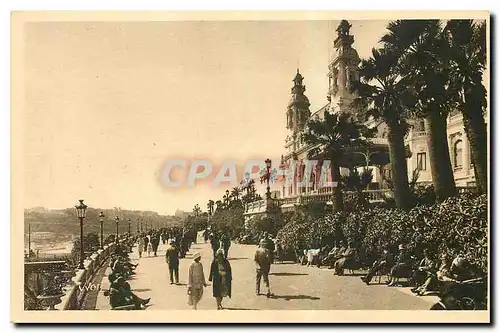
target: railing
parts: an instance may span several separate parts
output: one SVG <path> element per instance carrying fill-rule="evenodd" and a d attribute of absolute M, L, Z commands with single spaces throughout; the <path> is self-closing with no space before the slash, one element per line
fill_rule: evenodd
<path fill-rule="evenodd" d="M 246 207 L 245 211 L 248 212 L 260 211 L 262 208 L 266 206 L 266 203 L 264 199 L 256 201 L 252 202 L 251 202 L 246 205 Z"/>
<path fill-rule="evenodd" d="M 333 188 L 319 188 L 316 193 L 303 194 L 296 196 L 286 197 L 278 200 L 280 206 L 285 207 L 293 205 L 302 205 L 314 202 L 321 202 L 330 203 L 332 200 Z M 389 189 L 384 189 L 380 190 L 363 190 L 362 193 L 366 194 L 370 203 L 384 202 L 385 198 L 392 196 L 392 191 Z M 264 204 L 262 200 L 247 204 L 247 212 L 253 212 L 253 210 L 262 208 Z M 353 200 L 358 192 L 351 191 L 344 191 L 343 194 L 345 200 Z"/>
<path fill-rule="evenodd" d="M 104 249 L 99 249 L 84 260 L 84 269 L 69 270 L 62 268 L 61 263 L 66 267 L 65 261 L 51 262 L 25 262 L 25 285 L 30 278 L 31 274 L 38 274 L 47 270 L 45 266 L 50 266 L 54 276 L 64 276 L 70 281 L 62 288 L 62 294 L 56 295 L 35 295 L 41 302 L 43 307 L 53 310 L 74 310 L 81 309 L 84 304 L 87 294 L 89 285 L 102 266 L 109 258 L 114 251 L 116 246 L 115 242 L 104 246 Z M 125 239 L 120 239 L 120 244 Z M 38 294 L 39 290 L 33 291 Z"/>
<path fill-rule="evenodd" d="M 425 137 L 427 135 L 425 131 L 412 131 L 412 138 L 416 138 Z"/>
<path fill-rule="evenodd" d="M 91 255 L 89 258 L 84 261 L 84 269 L 80 269 L 76 270 L 76 274 L 72 279 L 72 283 L 65 287 L 65 295 L 61 299 L 62 302 L 55 308 L 61 310 L 70 310 L 81 309 L 86 296 L 89 284 L 102 266 L 109 258 L 116 246 L 115 242 L 105 246 L 103 250 L 99 250 Z"/>
<path fill-rule="evenodd" d="M 459 194 L 474 193 L 477 191 L 477 190 L 475 186 L 465 186 L 458 187 L 457 185 L 457 191 Z"/>
<path fill-rule="evenodd" d="M 293 205 L 298 203 L 298 197 L 296 196 L 292 196 L 294 197 L 289 197 L 283 198 L 279 200 L 279 204 L 282 206 L 287 205 Z"/>

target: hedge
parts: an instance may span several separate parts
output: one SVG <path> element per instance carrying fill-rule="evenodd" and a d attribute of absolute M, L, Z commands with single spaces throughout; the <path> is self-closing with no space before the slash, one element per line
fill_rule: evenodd
<path fill-rule="evenodd" d="M 293 246 L 297 248 L 315 248 L 341 240 L 353 242 L 356 247 L 369 251 L 379 251 L 381 245 L 396 245 L 400 243 L 407 243 L 410 249 L 420 256 L 423 249 L 428 248 L 433 250 L 439 255 L 445 253 L 453 255 L 460 253 L 480 267 L 483 271 L 487 271 L 488 235 L 488 204 L 486 195 L 479 196 L 461 195 L 430 206 L 418 206 L 407 212 L 397 209 L 376 208 L 364 211 L 360 210 L 345 214 L 329 214 L 322 218 L 314 219 L 303 213 L 296 213 L 292 220 L 279 230 L 278 235 L 279 240 L 283 245 Z"/>

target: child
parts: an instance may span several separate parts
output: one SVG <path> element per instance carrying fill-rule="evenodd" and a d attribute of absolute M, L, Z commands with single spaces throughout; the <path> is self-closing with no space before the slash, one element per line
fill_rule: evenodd
<path fill-rule="evenodd" d="M 152 251 L 152 245 L 151 241 L 149 241 L 147 247 L 148 256 L 149 258 Z"/>

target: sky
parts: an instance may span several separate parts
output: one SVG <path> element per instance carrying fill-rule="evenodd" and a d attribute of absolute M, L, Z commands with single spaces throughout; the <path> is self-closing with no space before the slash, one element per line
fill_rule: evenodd
<path fill-rule="evenodd" d="M 326 104 L 328 63 L 333 51 L 333 42 L 339 21 L 183 21 L 179 22 L 33 22 L 25 24 L 24 73 L 25 77 L 24 134 L 24 207 L 66 208 L 74 206 L 78 199 L 83 199 L 90 207 L 157 211 L 161 214 L 173 214 L 177 209 L 191 211 L 196 203 L 205 211 L 208 199 L 219 200 L 227 187 L 211 187 L 203 183 L 191 188 L 169 188 L 160 181 L 165 162 L 175 159 L 207 159 L 218 165 L 229 159 L 241 161 L 251 158 L 279 157 L 284 151 L 286 111 L 293 79 L 298 67 L 303 77 L 312 112 Z M 351 21 L 351 32 L 355 37 L 354 47 L 362 58 L 368 57 L 382 35 L 388 21 Z"/>

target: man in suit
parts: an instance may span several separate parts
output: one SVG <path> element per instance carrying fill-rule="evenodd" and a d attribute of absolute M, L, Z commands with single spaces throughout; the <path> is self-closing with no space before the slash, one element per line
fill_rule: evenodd
<path fill-rule="evenodd" d="M 393 261 L 392 255 L 389 251 L 387 246 L 384 246 L 382 252 L 382 253 L 379 258 L 378 258 L 370 269 L 367 275 L 360 279 L 368 285 L 369 285 L 372 279 L 378 272 L 386 270 L 390 267 L 392 267 Z"/>
<path fill-rule="evenodd" d="M 175 278 L 175 283 L 178 284 L 179 282 L 179 250 L 176 245 L 174 241 L 171 241 L 169 247 L 166 251 L 166 261 L 168 265 L 169 269 L 170 284 L 174 284 L 174 276 Z"/>
<path fill-rule="evenodd" d="M 269 297 L 272 295 L 270 290 L 269 279 L 269 274 L 272 261 L 272 257 L 270 253 L 269 249 L 266 248 L 267 243 L 263 240 L 261 240 L 259 247 L 256 252 L 254 258 L 255 265 L 256 269 L 256 295 L 260 295 L 260 284 L 262 277 L 267 290 L 266 296 Z"/>

